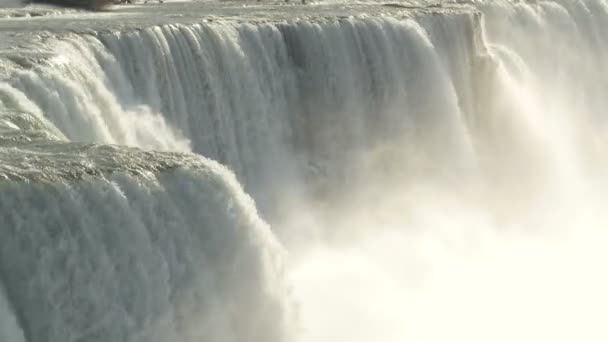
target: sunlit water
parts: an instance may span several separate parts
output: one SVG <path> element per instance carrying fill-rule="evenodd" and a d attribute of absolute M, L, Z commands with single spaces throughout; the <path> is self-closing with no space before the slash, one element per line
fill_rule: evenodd
<path fill-rule="evenodd" d="M 493 2 L 412 10 L 371 4 L 318 4 L 311 6 L 171 5 L 157 21 L 171 25 L 157 26 L 147 15 L 163 7 L 131 8 L 98 15 L 51 11 L 22 34 L 18 17 L 2 22 L 8 40 L 26 34 L 31 45 L 2 51 L 0 98 L 1 175 L 0 202 L 3 242 L 0 251 L 0 335 L 3 341 L 318 341 L 605 341 L 608 335 L 604 325 L 608 318 L 606 260 L 607 147 L 604 91 L 608 89 L 607 46 L 608 5 L 602 0 L 562 1 L 530 3 Z M 64 15 L 73 18 L 77 33 L 63 33 Z M 257 212 L 235 179 L 256 202 Z M 86 27 L 101 33 L 82 34 Z M 225 164 L 233 173 L 209 159 Z"/>

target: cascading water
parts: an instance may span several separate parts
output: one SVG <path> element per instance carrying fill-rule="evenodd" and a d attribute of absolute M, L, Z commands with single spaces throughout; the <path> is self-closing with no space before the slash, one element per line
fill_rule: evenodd
<path fill-rule="evenodd" d="M 75 33 L 56 32 L 30 38 L 28 54 L 0 50 L 0 177 L 0 235 L 0 340 L 13 341 L 351 341 L 539 341 L 606 340 L 603 323 L 608 317 L 607 279 L 603 274 L 607 195 L 605 122 L 608 40 L 602 33 L 608 24 L 608 4 L 602 0 L 559 0 L 531 2 L 493 1 L 409 9 L 406 5 L 354 4 L 242 7 L 170 4 L 159 25 L 136 15 L 136 8 L 86 22 L 88 33 L 75 22 Z M 67 19 L 41 19 L 52 32 Z M 235 180 L 252 196 L 270 230 Z M 218 13 L 210 18 L 195 18 L 208 8 Z M 13 18 L 0 31 L 17 32 Z M 211 158 L 234 170 L 235 177 Z"/>
<path fill-rule="evenodd" d="M 120 146 L 83 144 L 70 142 L 35 110 L 14 88 L 2 85 L 2 110 L 31 110 L 33 114 L 26 112 L 0 113 L 1 159 L 0 233 L 3 237 L 0 246 L 0 339 L 7 342 L 36 341 L 260 341 L 282 341 L 289 335 L 291 302 L 283 273 L 282 250 L 267 226 L 258 216 L 253 202 L 241 189 L 233 174 L 223 166 L 204 158 L 180 153 L 145 152 Z"/>

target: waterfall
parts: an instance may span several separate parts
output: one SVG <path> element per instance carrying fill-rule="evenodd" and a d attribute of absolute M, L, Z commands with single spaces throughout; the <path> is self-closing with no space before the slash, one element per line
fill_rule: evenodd
<path fill-rule="evenodd" d="M 428 7 L 332 2 L 303 6 L 261 4 L 238 7 L 228 4 L 168 4 L 158 23 L 146 18 L 156 7 L 131 6 L 117 13 L 93 15 L 92 29 L 67 32 L 54 26 L 77 14 L 60 12 L 47 33 L 32 37 L 25 54 L 0 49 L 0 339 L 10 342 L 65 341 L 375 341 L 540 341 L 603 340 L 608 299 L 603 290 L 608 280 L 600 271 L 604 260 L 608 166 L 605 109 L 607 105 L 608 7 L 605 0 L 499 1 L 452 1 Z M 19 36 L 15 17 L 0 23 L 0 37 Z"/>
<path fill-rule="evenodd" d="M 0 313 L 3 341 L 62 341 L 197 341 L 202 339 L 217 341 L 282 341 L 288 336 L 290 299 L 283 277 L 283 252 L 268 227 L 258 216 L 252 200 L 243 193 L 232 173 L 217 163 L 194 156 L 141 151 L 110 147 L 47 142 L 43 147 L 38 145 L 0 151 L 0 155 L 7 164 L 0 166 L 0 175 L 4 179 L 0 201 L 1 223 L 0 272 L 3 286 Z"/>
<path fill-rule="evenodd" d="M 378 149 L 397 139 L 432 154 L 433 162 L 448 158 L 462 167 L 473 158 L 471 142 L 463 116 L 470 103 L 459 103 L 459 92 L 472 92 L 471 75 L 462 75 L 461 84 L 452 79 L 451 70 L 442 58 L 421 23 L 411 19 L 370 18 L 252 25 L 215 24 L 169 25 L 130 32 L 101 33 L 96 36 L 70 35 L 62 38 L 52 49 L 53 57 L 31 69 L 16 71 L 10 84 L 26 93 L 67 137 L 74 141 L 96 141 L 157 149 L 193 151 L 229 165 L 263 207 L 272 206 L 276 199 L 263 199 L 311 175 L 322 174 L 329 178 L 324 184 L 341 182 L 349 165 L 370 149 Z M 443 39 L 459 39 L 463 63 L 476 58 L 471 41 L 476 38 L 471 29 L 475 14 L 461 13 L 448 18 Z"/>

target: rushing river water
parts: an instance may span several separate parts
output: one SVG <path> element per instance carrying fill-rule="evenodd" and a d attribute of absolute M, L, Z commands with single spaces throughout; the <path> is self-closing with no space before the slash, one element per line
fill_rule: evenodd
<path fill-rule="evenodd" d="M 413 2 L 324 2 L 300 4 L 204 1 L 122 6 L 98 13 L 42 7 L 0 8 L 0 342 L 300 342 L 605 341 L 608 337 L 608 277 L 602 272 L 608 261 L 608 123 L 605 112 L 608 107 L 608 4 L 605 0 L 497 1 Z"/>

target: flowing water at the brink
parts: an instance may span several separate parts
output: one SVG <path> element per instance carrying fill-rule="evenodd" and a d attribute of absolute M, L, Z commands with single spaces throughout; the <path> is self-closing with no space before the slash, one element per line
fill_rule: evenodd
<path fill-rule="evenodd" d="M 81 33 L 42 34 L 31 39 L 30 54 L 0 52 L 0 342 L 151 342 L 508 341 L 605 341 L 608 337 L 607 251 L 608 197 L 608 65 L 608 3 L 604 0 L 560 0 L 531 2 L 492 1 L 422 12 L 386 7 L 389 15 L 349 16 L 322 15 L 323 5 L 308 19 L 242 21 L 218 20 Z"/>

